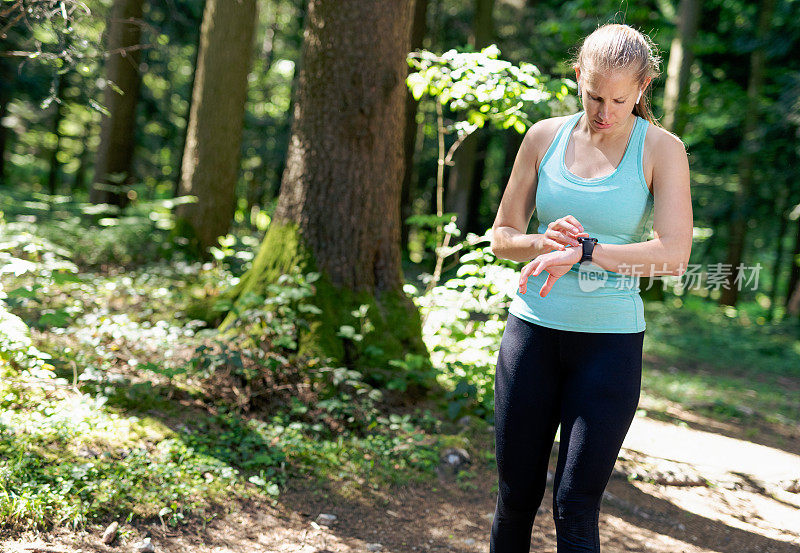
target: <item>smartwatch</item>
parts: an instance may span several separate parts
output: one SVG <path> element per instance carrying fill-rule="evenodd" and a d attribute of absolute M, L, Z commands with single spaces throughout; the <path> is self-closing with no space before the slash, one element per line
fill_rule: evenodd
<path fill-rule="evenodd" d="M 579 262 L 581 264 L 592 261 L 592 253 L 595 245 L 598 241 L 598 239 L 594 237 L 577 237 L 578 242 L 582 245 L 582 256 Z"/>

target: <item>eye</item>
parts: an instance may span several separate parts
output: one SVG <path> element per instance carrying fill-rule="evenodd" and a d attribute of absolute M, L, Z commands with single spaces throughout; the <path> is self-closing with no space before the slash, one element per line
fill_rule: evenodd
<path fill-rule="evenodd" d="M 597 101 L 600 99 L 598 98 L 597 98 L 591 95 L 589 95 L 590 99 L 595 100 L 593 101 Z"/>
<path fill-rule="evenodd" d="M 620 104 L 624 104 L 624 101 L 619 100 L 615 100 L 615 103 Z"/>

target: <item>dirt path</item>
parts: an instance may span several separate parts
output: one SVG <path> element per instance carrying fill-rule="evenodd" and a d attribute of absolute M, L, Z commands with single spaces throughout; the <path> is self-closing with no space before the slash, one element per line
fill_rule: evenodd
<path fill-rule="evenodd" d="M 786 477 L 800 477 L 800 455 L 679 425 L 637 417 L 628 434 L 604 499 L 601 514 L 601 536 L 604 552 L 703 553 L 720 552 L 787 553 L 800 551 L 800 493 L 792 493 L 777 487 Z M 486 552 L 495 502 L 496 468 L 488 462 L 469 467 L 477 475 L 464 487 L 448 476 L 432 484 L 400 487 L 392 490 L 366 490 L 347 483 L 328 487 L 311 482 L 293 481 L 275 504 L 261 503 L 238 504 L 203 528 L 195 527 L 163 530 L 160 526 L 136 527 L 117 548 L 101 545 L 97 528 L 85 533 L 55 532 L 37 538 L 54 552 L 133 551 L 132 544 L 149 531 L 157 551 L 204 553 L 259 552 L 345 553 L 374 551 L 393 552 Z M 552 491 L 550 482 L 533 530 L 532 551 L 555 553 L 555 532 L 552 520 Z M 6 551 L 19 551 L 37 539 L 34 535 L 7 537 L 0 545 Z M 319 513 L 335 513 L 337 520 L 330 528 L 314 522 Z M 489 433 L 473 442 L 473 448 L 492 448 L 493 436 Z M 557 445 L 551 457 L 550 471 L 555 469 Z M 713 485 L 687 485 L 705 479 Z"/>

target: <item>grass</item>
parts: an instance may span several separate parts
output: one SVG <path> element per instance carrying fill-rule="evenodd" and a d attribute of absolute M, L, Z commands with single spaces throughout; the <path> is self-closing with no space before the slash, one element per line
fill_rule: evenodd
<path fill-rule="evenodd" d="M 248 265 L 234 246 L 216 263 L 200 263 L 175 255 L 168 263 L 149 251 L 143 259 L 127 252 L 144 230 L 157 235 L 152 242 L 166 248 L 166 229 L 135 218 L 113 229 L 94 229 L 71 219 L 68 237 L 80 235 L 80 255 L 69 251 L 69 240 L 54 243 L 65 223 L 6 225 L 0 250 L 5 266 L 18 269 L 3 276 L 4 304 L 0 303 L 0 315 L 20 317 L 13 326 L 4 318 L 0 350 L 0 526 L 23 529 L 75 526 L 119 520 L 159 520 L 171 525 L 212 518 L 216 509 L 237 497 L 275 498 L 291 477 L 357 483 L 360 489 L 375 489 L 434 479 L 440 450 L 452 446 L 465 447 L 474 458 L 493 465 L 486 425 L 492 423 L 494 361 L 504 326 L 507 299 L 503 282 L 513 283 L 517 272 L 476 245 L 463 258 L 457 274 L 417 301 L 427 318 L 425 336 L 439 379 L 449 391 L 429 407 L 395 412 L 381 403 L 381 394 L 364 383 L 363 375 L 313 359 L 295 358 L 284 344 L 292 313 L 283 322 L 254 317 L 241 325 L 242 341 L 222 344 L 185 314 L 192 297 L 211 295 L 231 283 Z M 795 325 L 762 323 L 756 303 L 733 311 L 692 297 L 647 305 L 643 392 L 656 399 L 673 401 L 717 419 L 747 421 L 756 416 L 773 423 L 794 424 L 800 417 L 800 343 Z M 461 471 L 456 483 L 466 490 L 474 488 L 475 472 Z M 469 414 L 473 427 L 462 433 L 454 422 Z M 397 361 L 411 373 L 425 366 L 413 360 Z M 300 280 L 286 284 L 287 290 L 305 286 Z M 14 203 L 0 197 L 0 206 Z"/>
<path fill-rule="evenodd" d="M 656 359 L 654 364 L 644 363 L 643 388 L 651 395 L 680 403 L 689 408 L 697 408 L 705 414 L 720 420 L 758 416 L 769 422 L 791 424 L 800 419 L 800 353 L 796 327 L 791 323 L 770 326 L 755 324 L 745 310 L 733 310 L 691 298 L 679 307 L 654 303 L 647 304 L 648 328 L 645 335 L 644 353 Z"/>

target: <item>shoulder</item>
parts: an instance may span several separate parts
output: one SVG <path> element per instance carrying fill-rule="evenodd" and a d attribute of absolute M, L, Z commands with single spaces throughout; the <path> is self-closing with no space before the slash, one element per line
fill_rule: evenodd
<path fill-rule="evenodd" d="M 652 161 L 653 167 L 665 164 L 670 164 L 687 158 L 686 145 L 677 135 L 658 125 L 648 124 L 644 147 Z"/>
<path fill-rule="evenodd" d="M 552 143 L 561 125 L 572 115 L 566 115 L 542 119 L 533 124 L 527 131 L 523 139 L 523 146 L 536 158 L 537 162 L 543 158 L 547 150 Z"/>
<path fill-rule="evenodd" d="M 566 116 L 559 116 L 542 119 L 533 124 L 526 133 L 524 140 L 533 144 L 537 144 L 541 145 L 542 143 L 549 144 L 555 136 L 558 130 L 563 123 L 572 116 L 567 114 Z"/>

